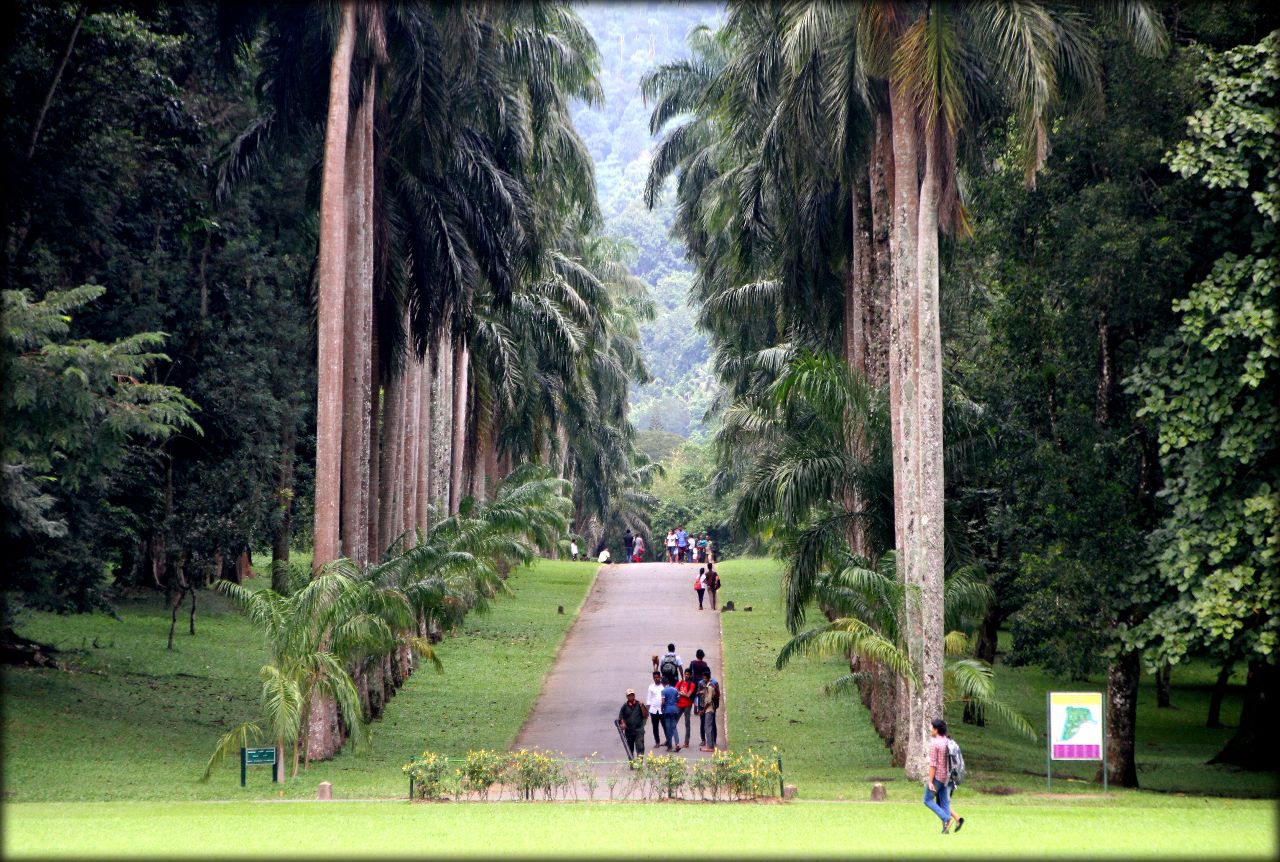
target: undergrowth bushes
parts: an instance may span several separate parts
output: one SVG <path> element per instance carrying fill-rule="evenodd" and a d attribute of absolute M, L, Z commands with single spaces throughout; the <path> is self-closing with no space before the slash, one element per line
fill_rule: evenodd
<path fill-rule="evenodd" d="M 421 800 L 470 799 L 487 801 L 494 792 L 525 800 L 594 799 L 600 780 L 591 757 L 583 761 L 571 760 L 544 752 L 522 749 L 511 753 L 482 750 L 469 751 L 465 758 L 450 759 L 427 750 L 403 766 L 403 772 L 411 778 L 411 798 Z M 768 757 L 747 749 L 743 754 L 717 750 L 711 758 L 691 761 L 675 755 L 648 755 L 630 763 L 617 763 L 609 770 L 605 782 L 610 800 L 650 800 L 677 799 L 711 801 L 740 801 L 778 796 L 782 774 L 776 757 Z"/>

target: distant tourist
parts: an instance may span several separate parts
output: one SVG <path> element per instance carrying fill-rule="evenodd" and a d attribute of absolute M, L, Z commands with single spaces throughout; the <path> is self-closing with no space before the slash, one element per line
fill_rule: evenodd
<path fill-rule="evenodd" d="M 697 687 L 690 669 L 685 669 L 683 678 L 676 684 L 678 713 L 677 722 L 682 717 L 684 721 L 684 748 L 689 748 L 691 740 L 691 723 Z M 677 745 L 676 750 L 681 746 Z"/>
<path fill-rule="evenodd" d="M 660 729 L 662 725 L 662 691 L 664 687 L 659 671 L 655 668 L 652 675 L 652 681 L 646 692 L 646 705 L 651 723 L 654 740 L 654 747 L 657 748 L 661 741 L 660 736 Z"/>
<path fill-rule="evenodd" d="M 676 530 L 669 530 L 667 535 L 665 544 L 667 553 L 667 560 L 670 564 L 675 562 L 676 546 Z"/>
<path fill-rule="evenodd" d="M 703 533 L 697 542 L 697 556 L 698 562 L 703 563 L 707 561 L 708 557 L 707 553 L 709 544 L 709 539 L 707 534 Z"/>
<path fill-rule="evenodd" d="M 606 564 L 610 563 L 611 557 L 608 547 L 603 547 L 598 556 L 598 562 L 601 564 Z"/>
<path fill-rule="evenodd" d="M 703 678 L 703 673 L 710 673 L 710 666 L 705 660 L 705 653 L 703 649 L 697 649 L 694 660 L 690 662 L 689 668 L 693 673 L 694 680 L 700 683 Z"/>
<path fill-rule="evenodd" d="M 678 701 L 679 695 L 672 680 L 664 679 L 664 686 L 662 692 L 662 712 L 664 732 L 666 740 L 666 747 L 668 751 L 679 750 L 680 740 L 677 723 L 679 712 Z"/>
<path fill-rule="evenodd" d="M 681 524 L 676 531 L 677 561 L 681 563 L 685 562 L 687 554 L 689 541 L 687 532 Z"/>
<path fill-rule="evenodd" d="M 956 831 L 962 828 L 963 820 L 956 821 L 950 807 L 949 792 L 950 766 L 946 722 L 942 719 L 935 719 L 931 722 L 928 755 L 928 771 L 925 779 L 924 804 L 939 817 L 942 823 L 942 833 L 947 834 L 951 831 L 952 821 L 956 822 Z"/>
<path fill-rule="evenodd" d="M 673 684 L 681 678 L 684 666 L 681 658 L 675 651 L 674 643 L 668 643 L 666 652 L 659 662 L 658 669 L 662 676 L 664 681 Z"/>
<path fill-rule="evenodd" d="M 718 592 L 721 587 L 721 582 L 718 573 L 715 569 L 713 560 L 708 560 L 706 568 L 705 578 L 707 586 L 710 592 L 710 605 L 712 610 L 717 610 L 717 596 Z"/>
<path fill-rule="evenodd" d="M 717 739 L 716 714 L 723 702 L 720 684 L 712 676 L 709 669 L 704 674 L 705 683 L 702 688 L 703 700 L 701 725 L 704 743 L 700 750 L 710 752 L 716 749 Z"/>
<path fill-rule="evenodd" d="M 645 740 L 644 736 L 645 720 L 648 713 L 646 706 L 638 701 L 634 689 L 627 689 L 625 695 L 625 703 L 621 706 L 618 716 L 617 723 L 624 733 L 625 746 L 629 760 L 639 757 L 643 757 L 645 750 Z"/>
<path fill-rule="evenodd" d="M 573 561 L 578 561 L 580 555 L 579 548 L 575 540 L 571 540 L 570 545 L 570 550 Z"/>
<path fill-rule="evenodd" d="M 624 563 L 629 563 L 633 561 L 634 546 L 635 538 L 629 528 L 625 532 L 623 539 L 624 555 Z"/>
<path fill-rule="evenodd" d="M 698 609 L 703 610 L 704 595 L 706 587 L 705 568 L 699 568 L 698 574 L 694 582 L 694 588 L 697 594 L 698 600 Z"/>
<path fill-rule="evenodd" d="M 643 536 L 636 534 L 633 549 L 633 561 L 638 563 L 643 562 L 646 549 Z"/>

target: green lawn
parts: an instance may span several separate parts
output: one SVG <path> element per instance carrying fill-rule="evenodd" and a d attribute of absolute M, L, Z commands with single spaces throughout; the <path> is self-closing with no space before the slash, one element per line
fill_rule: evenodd
<path fill-rule="evenodd" d="M 265 768 L 252 772 L 249 789 L 238 788 L 238 767 L 230 763 L 207 785 L 195 781 L 221 729 L 253 715 L 261 641 L 243 616 L 214 595 L 202 594 L 197 637 L 181 634 L 173 652 L 165 650 L 168 614 L 154 598 L 124 601 L 119 622 L 105 616 L 26 615 L 22 632 L 62 647 L 73 671 L 5 670 L 3 852 L 5 856 L 495 856 L 637 856 L 698 803 L 452 803 L 416 805 L 387 799 L 407 792 L 400 765 L 424 747 L 458 756 L 471 748 L 506 748 L 514 738 L 595 574 L 592 563 L 543 562 L 511 575 L 513 592 L 439 646 L 447 673 L 418 672 L 390 704 L 368 750 L 316 765 L 300 780 L 274 787 Z M 1043 792 L 1043 747 L 998 728 L 954 724 L 972 773 L 956 804 L 968 822 L 962 834 L 943 837 L 919 800 L 921 789 L 894 768 L 856 699 L 824 697 L 820 686 L 843 671 L 840 660 L 798 662 L 782 673 L 772 667 L 786 634 L 781 623 L 776 562 L 742 559 L 722 565 L 723 598 L 739 608 L 722 616 L 727 666 L 723 670 L 731 746 L 781 754 L 787 781 L 801 789 L 797 803 L 721 805 L 709 812 L 716 844 L 710 857 L 811 856 L 1090 857 L 1272 857 L 1276 849 L 1275 777 L 1202 765 L 1230 731 L 1202 728 L 1211 669 L 1196 666 L 1174 672 L 1173 710 L 1158 710 L 1144 686 L 1139 715 L 1139 770 L 1145 789 L 1100 795 L 1087 766 L 1060 769 L 1053 796 Z M 1037 671 L 996 665 L 1001 693 L 1040 728 L 1046 688 L 1060 685 Z M 337 803 L 307 803 L 320 780 L 332 781 Z M 888 803 L 866 803 L 871 780 L 886 781 Z M 1225 706 L 1224 721 L 1238 718 L 1238 689 Z"/>
<path fill-rule="evenodd" d="M 228 763 L 205 785 L 196 781 L 223 729 L 256 715 L 257 671 L 263 660 L 261 640 L 245 617 L 218 595 L 201 592 L 196 637 L 188 635 L 182 619 L 173 652 L 165 649 L 169 620 L 163 603 L 152 597 L 121 602 L 119 622 L 103 614 L 72 616 L 28 614 L 19 623 L 24 635 L 60 646 L 73 672 L 26 669 L 4 670 L 4 787 L 7 801 L 238 799 L 274 796 L 312 797 L 317 783 L 328 779 L 341 799 L 402 795 L 408 791 L 399 766 L 425 748 L 462 755 L 470 748 L 507 748 L 529 712 L 545 674 L 594 577 L 594 563 L 545 562 L 512 573 L 509 582 L 515 596 L 498 598 L 488 614 L 470 616 L 461 632 L 437 645 L 446 673 L 420 669 L 389 704 L 385 717 L 374 724 L 371 747 L 314 765 L 302 779 L 273 787 L 268 768 L 251 770 L 248 788 L 240 789 L 238 763 Z"/>
<path fill-rule="evenodd" d="M 888 753 L 871 727 L 865 710 L 854 696 L 826 697 L 819 689 L 848 669 L 840 659 L 796 661 L 781 673 L 772 666 L 778 650 L 786 641 L 776 560 L 744 559 L 722 563 L 723 599 L 732 599 L 739 611 L 721 614 L 727 664 L 725 689 L 729 702 L 729 736 L 734 747 L 779 748 L 788 782 L 796 784 L 804 799 L 866 799 L 872 779 L 884 779 L 891 799 L 914 799 L 919 789 L 889 764 Z M 1171 710 L 1156 708 L 1153 678 L 1143 678 L 1139 701 L 1137 758 L 1140 783 L 1144 789 L 1174 793 L 1277 798 L 1280 794 L 1274 774 L 1204 764 L 1232 733 L 1231 727 L 1211 731 L 1203 726 L 1215 670 L 1202 663 L 1174 668 Z M 995 724 L 980 728 L 961 722 L 961 708 L 947 711 L 953 734 L 964 748 L 970 777 L 958 800 L 1002 798 L 1012 804 L 1042 804 L 1045 787 L 1045 695 L 1048 690 L 1106 690 L 1101 675 L 1084 682 L 1063 683 L 1034 668 L 1013 668 L 997 661 L 996 675 L 1000 696 L 1021 712 L 1042 736 L 1036 743 Z M 1102 788 L 1092 781 L 1096 765 L 1055 763 L 1054 793 L 1095 794 Z M 1237 679 L 1223 706 L 1222 720 L 1229 725 L 1238 721 L 1243 678 Z M 1131 795 L 1142 804 L 1163 804 L 1160 795 L 1121 790 L 1111 794 L 1111 804 L 1128 804 Z"/>
<path fill-rule="evenodd" d="M 353 856 L 404 857 L 590 857 L 647 858 L 676 824 L 704 818 L 715 850 L 698 858 L 732 858 L 789 856 L 991 858 L 1028 857 L 1271 858 L 1275 849 L 1276 811 L 1262 801 L 1215 801 L 1184 799 L 1177 806 L 1156 808 L 1065 805 L 1046 802 L 1033 806 L 986 805 L 969 811 L 963 832 L 945 837 L 937 833 L 936 820 L 917 804 L 821 803 L 720 805 L 710 809 L 658 803 L 515 803 L 411 804 L 406 802 L 239 804 L 183 803 L 37 803 L 7 807 L 3 851 L 5 858 L 53 855 L 106 858 L 148 856 L 349 858 Z"/>

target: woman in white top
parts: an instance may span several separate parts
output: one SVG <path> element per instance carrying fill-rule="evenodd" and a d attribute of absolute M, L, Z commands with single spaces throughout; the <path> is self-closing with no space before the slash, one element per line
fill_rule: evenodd
<path fill-rule="evenodd" d="M 674 530 L 669 530 L 666 539 L 666 543 L 668 562 L 675 562 L 676 541 L 676 534 Z"/>
<path fill-rule="evenodd" d="M 642 535 L 636 534 L 633 547 L 633 562 L 639 562 L 643 561 L 645 550 L 645 545 Z"/>

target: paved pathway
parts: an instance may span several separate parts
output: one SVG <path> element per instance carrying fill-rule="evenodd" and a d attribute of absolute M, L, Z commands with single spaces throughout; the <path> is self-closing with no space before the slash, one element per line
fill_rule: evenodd
<path fill-rule="evenodd" d="M 640 701 L 652 677 L 652 656 L 665 654 L 667 642 L 673 642 L 686 667 L 701 647 L 716 679 L 723 679 L 720 614 L 711 610 L 709 593 L 704 603 L 706 609 L 699 612 L 693 584 L 698 566 L 694 564 L 641 563 L 603 566 L 578 617 L 571 628 L 531 714 L 516 739 L 515 748 L 535 748 L 560 752 L 571 759 L 595 755 L 612 761 L 626 758 L 614 724 L 627 688 L 634 688 Z M 710 756 L 697 750 L 698 728 L 696 715 L 691 726 L 695 744 L 679 753 L 690 758 Z M 718 712 L 718 747 L 726 748 L 725 709 Z M 646 751 L 653 751 L 651 728 L 646 728 Z M 679 727 L 683 742 L 683 720 Z"/>

